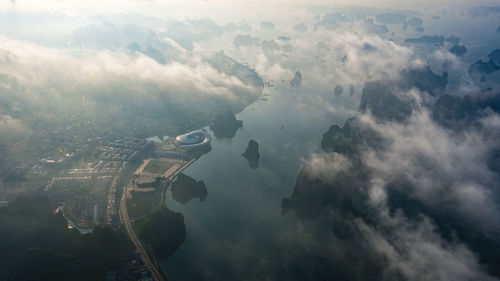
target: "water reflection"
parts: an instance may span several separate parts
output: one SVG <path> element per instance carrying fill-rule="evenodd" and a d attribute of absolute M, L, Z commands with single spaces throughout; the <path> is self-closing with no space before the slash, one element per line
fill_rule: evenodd
<path fill-rule="evenodd" d="M 173 199 L 183 204 L 189 202 L 193 198 L 198 198 L 202 201 L 204 201 L 208 193 L 205 185 L 203 181 L 198 182 L 193 178 L 182 173 L 178 175 L 178 176 L 175 182 L 172 184 L 171 191 Z"/>
<path fill-rule="evenodd" d="M 259 100 L 237 115 L 237 119 L 244 120 L 245 126 L 232 138 L 215 138 L 212 142 L 212 149 L 183 172 L 195 179 L 201 179 L 211 190 L 205 201 L 190 200 L 188 205 L 178 201 L 173 189 L 166 192 L 166 203 L 168 208 L 184 215 L 187 235 L 184 243 L 170 256 L 160 263 L 170 280 L 286 280 L 300 280 L 306 274 L 311 274 L 320 279 L 327 276 L 342 276 L 344 270 L 334 270 L 328 253 L 338 240 L 332 231 L 331 216 L 325 213 L 314 220 L 302 220 L 294 214 L 281 215 L 281 200 L 292 193 L 298 171 L 303 164 L 302 160 L 313 152 L 320 150 L 320 137 L 332 122 L 344 122 L 344 116 L 330 114 L 309 108 L 301 101 L 303 97 L 290 94 L 291 87 L 288 82 L 284 82 L 271 92 L 268 87 L 264 92 L 268 100 Z M 249 169 L 249 160 L 241 155 L 247 148 L 251 139 L 258 140 L 258 169 Z"/>
<path fill-rule="evenodd" d="M 210 127 L 213 132 L 215 137 L 219 139 L 225 138 L 228 139 L 232 139 L 235 135 L 238 129 L 240 129 L 243 125 L 243 121 L 237 120 L 235 114 L 227 110 L 225 113 L 218 114 L 215 119 L 213 123 Z"/>
<path fill-rule="evenodd" d="M 258 151 L 259 147 L 258 143 L 254 140 L 250 140 L 247 147 L 245 151 L 242 155 L 244 157 L 248 160 L 249 166 L 253 169 L 257 169 L 259 165 L 259 160 L 260 156 Z"/>

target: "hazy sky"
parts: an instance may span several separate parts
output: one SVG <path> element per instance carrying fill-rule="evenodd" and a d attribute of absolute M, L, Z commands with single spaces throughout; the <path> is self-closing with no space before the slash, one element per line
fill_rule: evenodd
<path fill-rule="evenodd" d="M 321 6 L 330 7 L 348 7 L 402 9 L 409 9 L 422 10 L 422 6 L 429 11 L 436 8 L 445 8 L 452 9 L 462 6 L 496 5 L 499 1 L 491 0 L 472 1 L 464 0 L 445 0 L 441 1 L 429 0 L 411 0 L 407 1 L 393 0 L 336 0 L 332 1 L 326 0 L 307 1 L 303 0 L 280 0 L 268 1 L 264 0 L 244 1 L 220 0 L 190 0 L 156 1 L 141 0 L 131 1 L 114 0 L 110 1 L 59 1 L 13 0 L 3 2 L 0 7 L 4 10 L 17 9 L 31 11 L 44 11 L 60 13 L 66 13 L 71 15 L 108 14 L 127 12 L 135 12 L 164 17 L 183 18 L 187 16 L 196 17 L 209 15 L 213 17 L 253 17 L 257 15 L 294 16 L 288 12 L 295 10 L 302 11 L 307 7 Z"/>

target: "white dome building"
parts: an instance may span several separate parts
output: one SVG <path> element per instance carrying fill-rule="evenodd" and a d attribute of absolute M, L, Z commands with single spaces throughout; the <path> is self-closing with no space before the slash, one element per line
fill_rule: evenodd
<path fill-rule="evenodd" d="M 181 135 L 177 136 L 176 139 L 177 143 L 183 148 L 187 149 L 200 148 L 209 145 L 211 141 L 211 137 L 210 134 L 203 130 L 197 130 Z"/>

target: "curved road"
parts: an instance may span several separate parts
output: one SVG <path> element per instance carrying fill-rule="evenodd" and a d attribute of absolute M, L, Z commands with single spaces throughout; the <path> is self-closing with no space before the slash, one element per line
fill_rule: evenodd
<path fill-rule="evenodd" d="M 156 261 L 152 261 L 149 255 L 139 239 L 132 225 L 130 218 L 128 214 L 127 206 L 126 202 L 129 191 L 130 182 L 128 186 L 124 187 L 124 191 L 120 203 L 120 207 L 119 214 L 121 222 L 125 225 L 126 230 L 137 249 L 140 253 L 144 264 L 154 280 L 157 281 L 168 281 L 162 272 L 160 267 Z M 164 185 L 168 187 L 168 183 L 186 168 L 199 158 L 201 154 L 195 157 L 189 161 L 183 166 L 170 175 L 167 179 L 167 184 Z M 165 188 L 162 192 L 163 199 L 161 204 L 164 204 L 164 196 Z"/>
<path fill-rule="evenodd" d="M 119 210 L 120 219 L 124 225 L 132 241 L 141 255 L 144 264 L 154 280 L 157 281 L 165 281 L 167 280 L 161 271 L 160 267 L 150 259 L 150 257 L 139 239 L 132 225 L 128 214 L 126 201 L 127 195 L 129 191 L 129 186 L 126 186 L 121 199 L 120 206 L 120 212 Z"/>

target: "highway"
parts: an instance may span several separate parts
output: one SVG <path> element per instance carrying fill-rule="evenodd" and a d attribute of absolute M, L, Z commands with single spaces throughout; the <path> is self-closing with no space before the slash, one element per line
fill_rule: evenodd
<path fill-rule="evenodd" d="M 120 203 L 120 208 L 119 212 L 120 220 L 123 224 L 130 238 L 141 255 L 143 262 L 150 274 L 154 281 L 166 281 L 166 278 L 162 272 L 160 267 L 156 261 L 151 259 L 148 253 L 142 244 L 135 231 L 133 227 L 128 213 L 126 201 L 130 188 L 130 182 L 124 189 Z M 163 199 L 161 200 L 161 204 L 164 204 L 165 192 L 169 182 L 173 179 L 186 168 L 199 158 L 200 154 L 189 161 L 166 178 L 167 182 L 165 183 L 165 187 L 162 192 Z"/>
<path fill-rule="evenodd" d="M 165 281 L 167 280 L 161 271 L 160 267 L 150 259 L 150 257 L 138 237 L 132 225 L 128 214 L 126 201 L 127 195 L 129 191 L 128 185 L 124 190 L 120 204 L 120 212 L 119 210 L 120 219 L 124 225 L 129 236 L 137 249 L 140 253 L 144 264 L 146 268 L 150 273 L 153 280 L 158 281 Z"/>

